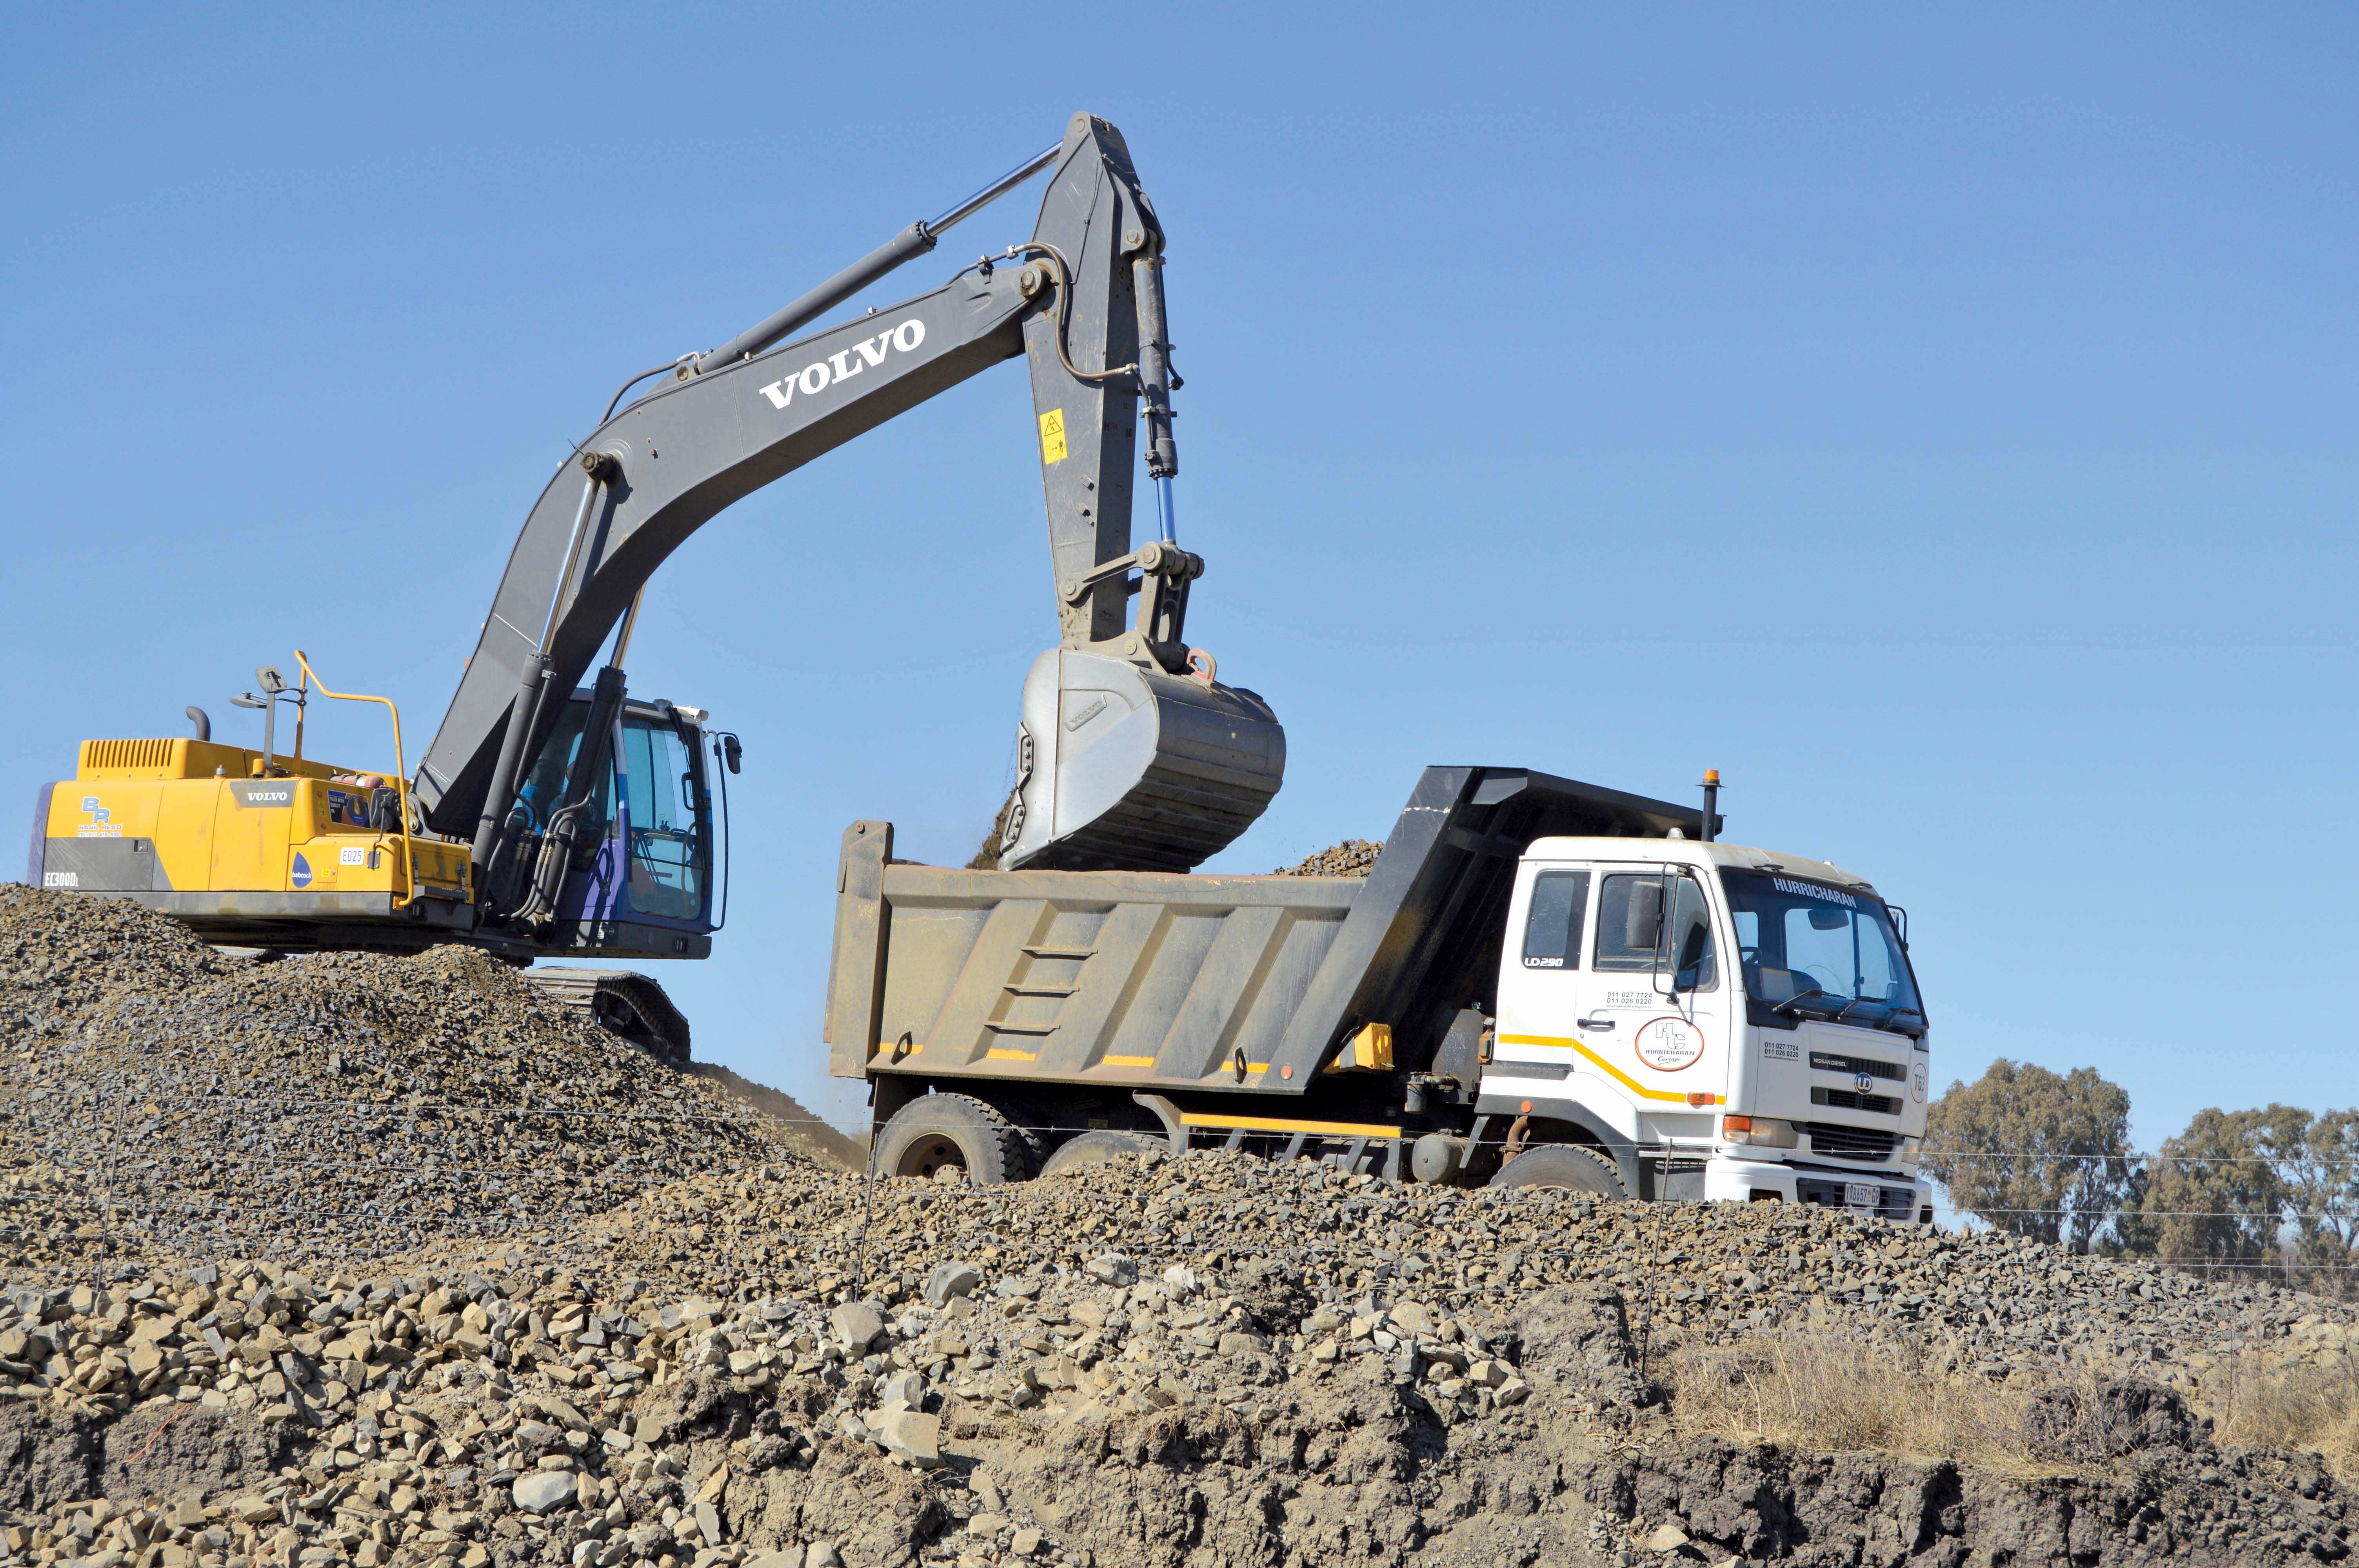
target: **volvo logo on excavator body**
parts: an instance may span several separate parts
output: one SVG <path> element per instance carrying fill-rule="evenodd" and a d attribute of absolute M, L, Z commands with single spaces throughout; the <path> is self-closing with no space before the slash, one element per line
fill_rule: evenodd
<path fill-rule="evenodd" d="M 804 367 L 800 372 L 763 386 L 758 390 L 777 409 L 783 410 L 788 406 L 799 389 L 807 398 L 883 363 L 890 351 L 913 352 L 924 341 L 926 329 L 923 320 L 914 318 Z"/>

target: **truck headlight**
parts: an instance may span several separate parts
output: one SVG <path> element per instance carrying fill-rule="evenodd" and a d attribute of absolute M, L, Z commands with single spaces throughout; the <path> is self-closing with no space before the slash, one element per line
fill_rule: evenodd
<path fill-rule="evenodd" d="M 1740 1115 L 1729 1115 L 1723 1118 L 1723 1137 L 1729 1142 L 1746 1145 L 1790 1149 L 1798 1146 L 1797 1130 L 1792 1122 L 1784 1119 Z"/>

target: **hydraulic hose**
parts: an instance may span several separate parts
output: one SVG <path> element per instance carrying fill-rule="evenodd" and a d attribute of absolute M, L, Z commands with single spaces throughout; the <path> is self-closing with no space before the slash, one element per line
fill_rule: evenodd
<path fill-rule="evenodd" d="M 1053 263 L 1058 292 L 1057 319 L 1053 341 L 1062 368 L 1075 380 L 1090 383 L 1103 383 L 1122 375 L 1136 375 L 1141 367 L 1136 362 L 1093 373 L 1081 370 L 1071 360 L 1066 341 L 1071 307 L 1070 268 L 1061 252 L 1051 243 L 1033 239 L 1009 247 L 1007 254 L 1011 256 L 1030 252 L 1044 253 Z"/>

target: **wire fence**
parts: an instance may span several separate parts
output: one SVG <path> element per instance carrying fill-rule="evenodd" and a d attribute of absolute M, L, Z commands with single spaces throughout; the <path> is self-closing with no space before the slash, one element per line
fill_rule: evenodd
<path fill-rule="evenodd" d="M 356 1263 L 444 1240 L 487 1242 L 529 1238 L 562 1227 L 593 1227 L 634 1197 L 694 1176 L 730 1182 L 767 1179 L 782 1161 L 802 1157 L 768 1141 L 780 1129 L 833 1130 L 825 1120 L 734 1108 L 725 1113 L 547 1103 L 488 1105 L 408 1096 L 386 1101 L 297 1100 L 273 1095 L 211 1094 L 166 1108 L 137 1085 L 31 1097 L 0 1109 L 0 1258 L 16 1272 L 88 1271 L 159 1257 L 270 1257 L 303 1253 L 332 1231 L 342 1254 Z M 2245 1245 L 2159 1260 L 2200 1276 L 2268 1282 L 2339 1298 L 2359 1297 L 2359 1216 L 2338 1205 L 2223 1207 L 1959 1204 L 1943 1195 L 1931 1205 L 1937 1219 L 1953 1225 L 2076 1235 L 2102 1249 L 2118 1246 L 2124 1223 L 2151 1229 L 2167 1221 L 2218 1222 Z M 1941 1152 L 1942 1160 L 2047 1162 L 2073 1159 L 2112 1172 L 2164 1165 L 2283 1165 L 2267 1156 L 2186 1155 L 2152 1152 L 2082 1156 L 1993 1149 Z M 157 1141 L 193 1119 L 240 1123 L 236 1145 Z M 702 1222 L 713 1236 L 807 1249 L 813 1238 L 792 1230 L 733 1231 L 725 1216 Z M 848 1267 L 864 1273 L 870 1191 L 862 1194 L 862 1242 Z M 1100 1128 L 1054 1125 L 1030 1130 L 1055 1139 Z M 691 1148 L 642 1134 L 693 1131 Z M 1871 1169 L 1842 1173 L 1870 1184 L 1895 1172 Z M 469 1133 L 493 1136 L 501 1147 L 469 1148 Z M 2313 1173 L 2359 1162 L 2309 1160 Z M 582 1141 L 592 1121 L 603 1142 Z"/>

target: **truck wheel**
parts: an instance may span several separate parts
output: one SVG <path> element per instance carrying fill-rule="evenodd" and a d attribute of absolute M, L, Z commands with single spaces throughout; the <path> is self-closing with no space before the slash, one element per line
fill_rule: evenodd
<path fill-rule="evenodd" d="M 1042 1178 L 1065 1174 L 1167 1146 L 1166 1141 L 1140 1133 L 1106 1130 L 1097 1130 L 1082 1132 L 1060 1146 L 1041 1166 L 1039 1173 Z"/>
<path fill-rule="evenodd" d="M 1626 1196 L 1616 1169 L 1602 1153 L 1578 1144 L 1544 1144 L 1528 1148 L 1496 1172 L 1486 1184 L 1495 1187 L 1539 1186 L 1564 1189 L 1619 1201 Z"/>
<path fill-rule="evenodd" d="M 872 1175 L 932 1178 L 944 1167 L 962 1168 L 967 1181 L 980 1186 L 1026 1180 L 1032 1173 L 1030 1149 L 1021 1132 L 1005 1116 L 985 1102 L 965 1095 L 936 1093 L 913 1099 L 890 1119 L 877 1139 L 871 1162 Z"/>

